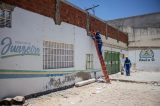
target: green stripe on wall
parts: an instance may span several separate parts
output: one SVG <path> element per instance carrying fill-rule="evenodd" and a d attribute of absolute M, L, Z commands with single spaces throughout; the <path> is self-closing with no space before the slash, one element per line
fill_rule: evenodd
<path fill-rule="evenodd" d="M 44 70 L 40 71 L 33 70 L 35 71 L 31 70 L 2 70 L 1 68 L 0 73 L 0 79 L 6 79 L 13 78 L 11 79 L 20 78 L 33 78 L 46 77 L 50 77 L 61 76 L 74 73 L 81 72 L 101 72 L 98 70 L 93 70 L 95 69 L 91 70 L 79 70 L 63 71 L 48 71 Z"/>
<path fill-rule="evenodd" d="M 101 70 L 94 70 L 96 69 L 90 70 L 76 70 L 62 71 L 57 71 L 59 70 L 55 71 L 56 70 L 52 71 L 42 70 L 41 71 L 35 70 L 6 70 L 0 69 L 0 74 L 64 74 L 71 73 L 84 72 L 97 72 Z"/>

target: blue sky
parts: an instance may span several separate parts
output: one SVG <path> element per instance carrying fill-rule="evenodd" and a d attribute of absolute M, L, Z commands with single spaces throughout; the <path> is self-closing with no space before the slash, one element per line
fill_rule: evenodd
<path fill-rule="evenodd" d="M 147 14 L 149 13 L 160 12 L 160 0 L 66 0 L 68 1 L 83 9 L 85 9 L 94 5 L 101 5 L 95 9 L 95 15 L 100 18 L 104 20 L 110 20 L 120 18 L 133 16 Z M 89 12 L 93 13 L 92 11 Z"/>

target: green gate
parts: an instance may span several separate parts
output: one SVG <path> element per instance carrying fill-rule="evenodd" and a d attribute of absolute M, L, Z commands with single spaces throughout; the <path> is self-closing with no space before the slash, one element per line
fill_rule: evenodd
<path fill-rule="evenodd" d="M 107 68 L 109 74 L 114 74 L 119 72 L 120 70 L 120 53 L 119 52 L 107 51 L 106 53 L 105 51 L 104 58 Z"/>

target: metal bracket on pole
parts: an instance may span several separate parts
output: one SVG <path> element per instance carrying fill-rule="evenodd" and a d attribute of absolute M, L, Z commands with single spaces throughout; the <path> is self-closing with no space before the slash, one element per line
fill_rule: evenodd
<path fill-rule="evenodd" d="M 55 24 L 60 25 L 61 24 L 60 13 L 60 0 L 56 0 L 56 5 L 55 18 Z"/>

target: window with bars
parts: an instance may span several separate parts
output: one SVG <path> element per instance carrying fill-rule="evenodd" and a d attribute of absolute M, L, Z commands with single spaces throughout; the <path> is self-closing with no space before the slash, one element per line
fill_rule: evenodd
<path fill-rule="evenodd" d="M 58 43 L 56 42 L 48 41 L 44 41 L 43 44 L 43 69 L 53 69 L 66 68 L 70 68 L 74 66 L 74 53 L 73 48 L 74 50 L 73 44 Z"/>
<path fill-rule="evenodd" d="M 93 54 L 86 54 L 86 69 L 93 69 Z"/>
<path fill-rule="evenodd" d="M 6 9 L 0 9 L 0 28 L 2 28 L 6 27 L 11 28 L 11 11 Z"/>

